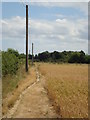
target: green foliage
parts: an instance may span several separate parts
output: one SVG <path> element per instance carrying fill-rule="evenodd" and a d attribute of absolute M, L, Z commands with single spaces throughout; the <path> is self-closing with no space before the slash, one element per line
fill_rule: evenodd
<path fill-rule="evenodd" d="M 84 52 L 82 51 L 78 52 L 74 52 L 72 53 L 68 62 L 71 63 L 86 63 L 85 58 L 86 57 Z"/>
<path fill-rule="evenodd" d="M 50 56 L 49 52 L 47 50 L 46 52 L 40 53 L 38 54 L 38 58 L 40 61 L 44 61 L 45 62 L 49 60 Z"/>
<path fill-rule="evenodd" d="M 90 64 L 90 55 L 86 55 L 85 58 L 85 62 L 88 64 Z"/>
<path fill-rule="evenodd" d="M 16 74 L 16 72 L 18 69 L 18 56 L 19 56 L 18 52 L 12 49 L 8 49 L 7 52 L 2 52 L 2 72 L 3 76 L 7 75 L 8 74 Z"/>
<path fill-rule="evenodd" d="M 50 53 L 47 51 L 40 53 L 37 55 L 35 55 L 34 60 L 35 61 L 40 62 L 38 61 L 47 62 L 60 63 L 64 62 L 69 63 L 85 63 L 90 64 L 90 55 L 84 55 L 86 54 L 82 51 L 78 52 L 68 51 L 59 52 L 55 51 L 51 53 Z M 26 55 L 24 53 L 20 54 L 19 54 L 17 50 L 11 49 L 9 48 L 5 53 L 3 50 L 2 55 L 2 72 L 3 76 L 7 75 L 8 74 L 16 74 L 17 71 L 22 63 L 25 63 L 25 59 Z M 32 57 L 32 55 L 29 55 L 29 59 L 33 58 Z M 1 59 L 1 51 L 0 53 L 0 61 Z"/>
<path fill-rule="evenodd" d="M 25 60 L 26 55 L 24 53 L 20 53 L 22 54 L 19 54 L 19 59 L 23 59 L 24 58 Z"/>
<path fill-rule="evenodd" d="M 69 60 L 69 63 L 79 63 L 80 55 L 80 53 L 76 52 L 74 54 L 73 52 Z"/>
<path fill-rule="evenodd" d="M 55 62 L 59 63 L 63 62 L 68 63 L 85 63 L 89 64 L 90 62 L 90 56 L 89 55 L 85 55 L 85 54 L 82 50 L 79 52 L 67 51 L 59 52 L 55 51 L 51 53 L 48 52 L 48 51 L 40 53 L 37 55 L 36 54 L 34 59 L 37 61 L 50 62 Z"/>
<path fill-rule="evenodd" d="M 7 52 L 11 54 L 13 54 L 17 57 L 19 57 L 19 55 L 18 51 L 10 48 L 8 48 Z"/>
<path fill-rule="evenodd" d="M 0 78 L 1 80 L 2 68 L 2 54 L 0 49 Z"/>

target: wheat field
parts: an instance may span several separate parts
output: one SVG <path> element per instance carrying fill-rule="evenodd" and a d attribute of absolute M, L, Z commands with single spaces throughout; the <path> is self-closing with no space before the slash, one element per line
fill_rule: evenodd
<path fill-rule="evenodd" d="M 47 89 L 48 93 L 48 95 L 57 113 L 61 115 L 61 117 L 66 118 L 87 118 L 88 116 L 88 65 L 84 64 L 54 64 L 44 63 L 40 63 L 39 66 L 39 70 L 41 73 L 45 78 L 45 83 L 46 81 L 45 88 Z"/>

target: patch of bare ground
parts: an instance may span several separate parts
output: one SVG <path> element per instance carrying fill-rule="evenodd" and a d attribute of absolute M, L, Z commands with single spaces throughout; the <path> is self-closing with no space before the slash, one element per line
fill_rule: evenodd
<path fill-rule="evenodd" d="M 23 79 L 19 81 L 18 85 L 16 87 L 16 89 L 15 89 L 11 92 L 4 98 L 3 97 L 3 101 L 1 102 L 3 102 L 2 111 L 3 116 L 7 116 L 6 115 L 8 112 L 14 105 L 16 101 L 19 97 L 22 92 L 23 91 L 29 87 L 29 86 L 35 82 L 36 78 L 35 68 L 33 66 L 30 71 L 29 69 L 29 72 L 25 75 L 25 79 L 24 77 Z"/>
<path fill-rule="evenodd" d="M 19 87 L 18 89 L 20 90 L 21 93 L 17 101 L 15 103 L 13 107 L 11 108 L 13 109 L 10 109 L 6 116 L 3 117 L 6 118 L 4 117 L 11 118 L 54 118 L 61 117 L 57 115 L 55 110 L 54 110 L 52 105 L 48 97 L 47 92 L 44 88 L 44 81 L 42 77 L 41 79 L 38 71 L 38 70 L 37 68 L 35 72 L 34 70 L 34 74 L 36 74 L 36 78 L 34 78 L 35 80 L 32 85 L 31 82 L 29 83 L 28 81 L 31 81 L 31 77 L 32 79 L 31 75 L 28 75 L 28 77 L 25 81 L 25 83 L 22 82 L 22 86 L 24 85 L 26 86 L 25 84 L 27 83 L 27 87 L 24 87 L 24 91 L 22 92 L 21 92 L 22 90 L 21 88 L 21 91 Z M 14 98 L 14 95 L 17 96 L 15 95 L 16 91 L 13 95 Z M 21 87 L 21 82 L 20 85 Z M 25 89 L 26 88 L 28 89 Z"/>

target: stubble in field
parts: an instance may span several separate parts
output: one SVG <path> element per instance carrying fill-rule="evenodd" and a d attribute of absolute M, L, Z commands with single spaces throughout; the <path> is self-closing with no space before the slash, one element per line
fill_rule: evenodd
<path fill-rule="evenodd" d="M 39 69 L 42 75 L 44 75 L 46 80 L 46 89 L 48 90 L 48 94 L 50 99 L 51 100 L 53 105 L 57 112 L 59 114 L 64 118 L 87 118 L 88 116 L 88 65 L 72 64 L 46 64 L 42 63 L 44 64 L 40 64 Z"/>

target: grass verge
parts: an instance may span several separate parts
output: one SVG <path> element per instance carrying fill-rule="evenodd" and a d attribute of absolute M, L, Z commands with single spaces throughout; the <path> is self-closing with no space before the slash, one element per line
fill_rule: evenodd
<path fill-rule="evenodd" d="M 21 92 L 25 90 L 29 85 L 33 83 L 36 79 L 35 67 L 31 67 L 28 72 L 28 73 L 25 72 L 25 68 L 23 65 L 18 71 L 16 75 L 13 76 L 9 75 L 3 78 L 2 81 L 3 96 L 2 105 L 2 114 L 5 115 L 12 106 L 13 108 L 13 106 L 15 102 L 18 98 Z"/>

